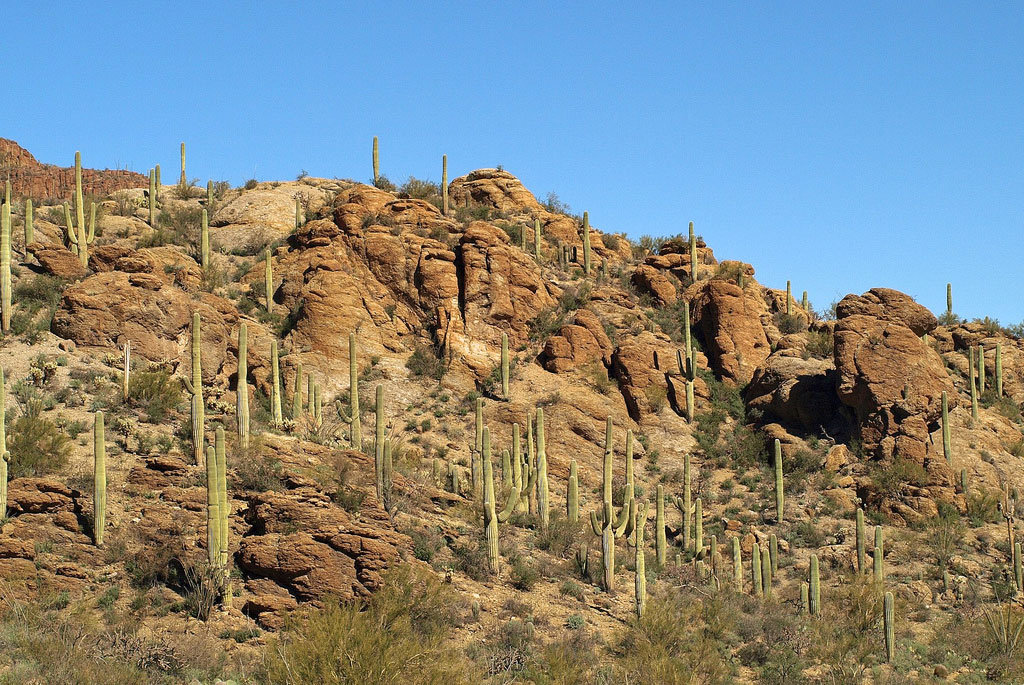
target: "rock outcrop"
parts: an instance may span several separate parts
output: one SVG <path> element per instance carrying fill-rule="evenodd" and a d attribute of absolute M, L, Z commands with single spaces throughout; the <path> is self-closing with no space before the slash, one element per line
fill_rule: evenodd
<path fill-rule="evenodd" d="M 762 318 L 767 315 L 767 307 L 755 289 L 742 289 L 734 283 L 722 280 L 706 280 L 689 287 L 685 293 L 692 306 L 691 322 L 701 340 L 711 368 L 724 380 L 742 385 L 750 381 L 756 369 L 766 360 L 771 350 L 769 341 L 762 324 Z"/>
<path fill-rule="evenodd" d="M 29 152 L 12 140 L 0 138 L 0 178 L 11 181 L 12 195 L 39 198 L 70 200 L 74 193 L 75 175 L 74 165 L 65 167 L 41 163 Z M 148 178 L 138 173 L 125 170 L 99 170 L 82 167 L 83 194 L 103 197 L 118 190 L 148 186 Z M 73 152 L 68 156 L 73 160 Z"/>

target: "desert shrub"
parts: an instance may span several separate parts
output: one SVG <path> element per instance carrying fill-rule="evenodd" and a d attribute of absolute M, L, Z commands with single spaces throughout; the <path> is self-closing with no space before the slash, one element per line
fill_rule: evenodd
<path fill-rule="evenodd" d="M 712 277 L 713 280 L 724 280 L 738 283 L 740 277 L 744 272 L 744 267 L 741 263 L 733 262 L 728 263 L 720 263 L 717 267 L 715 273 Z"/>
<path fill-rule="evenodd" d="M 465 541 L 460 541 L 451 546 L 455 570 L 462 572 L 472 579 L 478 581 L 482 581 L 490 577 L 488 569 L 489 568 L 486 550 L 478 538 Z"/>
<path fill-rule="evenodd" d="M 177 409 L 182 399 L 180 383 L 173 379 L 166 368 L 158 367 L 151 370 L 133 372 L 129 379 L 129 400 L 134 404 L 142 407 L 146 414 L 146 420 L 150 423 L 160 423 L 165 420 L 169 412 Z"/>
<path fill-rule="evenodd" d="M 538 533 L 536 543 L 537 548 L 548 551 L 560 557 L 565 557 L 569 552 L 585 534 L 583 519 L 573 524 L 565 515 L 556 515 L 551 517 L 547 529 Z"/>
<path fill-rule="evenodd" d="M 429 573 L 418 572 L 407 566 L 401 566 L 386 573 L 383 588 L 366 601 L 341 604 L 335 600 L 325 600 L 323 608 L 303 610 L 289 617 L 285 627 L 272 641 L 266 652 L 264 676 L 268 682 L 295 684 L 313 682 L 327 685 L 347 683 L 394 683 L 417 684 L 481 682 L 468 661 L 445 646 L 444 641 L 452 627 L 457 624 L 459 603 L 453 593 Z"/>
<path fill-rule="evenodd" d="M 439 380 L 444 376 L 446 369 L 444 361 L 432 346 L 423 344 L 418 344 L 406 362 L 406 367 L 415 377 L 424 377 Z"/>
<path fill-rule="evenodd" d="M 725 645 L 721 640 L 728 625 L 728 617 L 719 598 L 701 598 L 683 593 L 674 588 L 666 588 L 651 594 L 644 616 L 639 619 L 633 618 L 620 636 L 614 651 L 616 656 L 615 669 L 628 682 L 654 682 L 666 685 L 679 685 L 697 682 L 725 682 L 729 680 L 730 668 L 725 658 Z"/>
<path fill-rule="evenodd" d="M 154 247 L 171 244 L 185 247 L 192 258 L 199 258 L 200 249 L 201 221 L 202 207 L 188 205 L 171 208 L 167 208 L 160 212 L 157 218 L 157 226 L 145 236 L 139 239 L 136 247 L 140 248 Z"/>
<path fill-rule="evenodd" d="M 644 392 L 652 413 L 657 414 L 666 406 L 667 400 L 667 388 L 660 385 L 653 384 L 646 387 Z"/>
<path fill-rule="evenodd" d="M 513 564 L 509 574 L 510 581 L 513 587 L 522 591 L 531 591 L 541 576 L 535 565 L 522 558 L 517 558 Z"/>
<path fill-rule="evenodd" d="M 246 451 L 240 451 L 233 465 L 234 475 L 232 486 L 243 490 L 261 492 L 269 490 L 277 491 L 283 489 L 283 480 L 282 465 L 280 461 L 258 454 L 258 450 L 251 447 Z"/>
<path fill-rule="evenodd" d="M 998 522 L 1001 518 L 999 511 L 1000 495 L 993 491 L 974 491 L 967 494 L 967 513 L 972 527 L 979 527 L 985 524 Z"/>
<path fill-rule="evenodd" d="M 938 515 L 926 522 L 927 535 L 926 540 L 939 565 L 943 569 L 947 567 L 951 558 L 959 549 L 963 541 L 964 527 L 956 510 L 947 504 L 940 501 Z"/>
<path fill-rule="evenodd" d="M 829 587 L 829 599 L 823 603 L 821 619 L 813 622 L 809 655 L 822 665 L 832 682 L 858 682 L 867 666 L 878 659 L 881 647 L 876 628 L 881 618 L 882 604 L 880 591 L 867 576 L 852 575 L 847 583 Z"/>
<path fill-rule="evenodd" d="M 800 332 L 806 330 L 806 321 L 803 316 L 796 314 L 787 314 L 784 312 L 777 312 L 774 317 L 775 323 L 777 327 L 782 334 L 791 334 Z"/>
<path fill-rule="evenodd" d="M 556 193 L 550 192 L 546 194 L 546 198 L 543 203 L 542 203 L 547 210 L 553 213 L 563 214 L 567 215 L 571 213 L 571 209 L 569 205 L 561 201 Z"/>
<path fill-rule="evenodd" d="M 807 340 L 805 349 L 808 355 L 815 358 L 823 359 L 832 358 L 834 350 L 834 339 L 831 333 L 827 330 L 807 331 Z"/>
<path fill-rule="evenodd" d="M 441 197 L 441 188 L 439 184 L 434 182 L 420 179 L 410 176 L 409 179 L 398 188 L 398 194 L 411 198 L 432 201 Z"/>
<path fill-rule="evenodd" d="M 900 497 L 908 485 L 920 487 L 925 486 L 928 481 L 928 475 L 923 466 L 905 458 L 897 458 L 886 464 L 879 465 L 872 469 L 871 476 L 877 494 L 884 499 L 891 499 Z"/>
<path fill-rule="evenodd" d="M 55 423 L 43 415 L 43 401 L 36 399 L 30 399 L 21 406 L 20 415 L 8 429 L 8 450 L 11 456 L 9 467 L 9 478 L 29 476 L 43 476 L 59 471 L 67 462 L 71 449 L 71 439 L 59 429 Z"/>
<path fill-rule="evenodd" d="M 252 190 L 258 187 L 259 181 L 253 178 L 254 179 L 248 179 L 243 185 L 244 190 Z"/>
<path fill-rule="evenodd" d="M 60 301 L 66 282 L 53 276 L 42 274 L 33 277 L 19 279 L 12 289 L 12 302 L 18 306 L 11 320 L 11 332 L 18 335 L 49 330 L 53 316 Z M 41 310 L 46 312 L 45 316 L 38 316 Z"/>

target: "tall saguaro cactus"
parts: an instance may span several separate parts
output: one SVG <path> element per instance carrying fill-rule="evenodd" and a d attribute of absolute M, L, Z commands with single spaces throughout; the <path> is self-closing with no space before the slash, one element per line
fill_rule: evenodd
<path fill-rule="evenodd" d="M 349 339 L 350 404 L 350 421 L 351 425 L 350 432 L 352 449 L 361 450 L 362 446 L 360 409 L 359 404 L 359 378 L 357 354 L 357 340 L 355 332 L 350 332 Z"/>
<path fill-rule="evenodd" d="M 384 443 L 385 431 L 384 408 L 384 390 L 383 385 L 377 384 L 375 392 L 375 460 L 376 492 L 379 501 L 383 501 L 384 489 Z"/>
<path fill-rule="evenodd" d="M 267 248 L 265 256 L 265 306 L 268 313 L 272 313 L 273 295 L 273 272 L 271 251 Z"/>
<path fill-rule="evenodd" d="M 864 516 L 863 509 L 858 508 L 856 512 L 856 542 L 857 568 L 859 573 L 864 573 L 866 566 L 866 556 L 865 552 L 866 548 L 865 529 Z"/>
<path fill-rule="evenodd" d="M 691 517 L 692 513 L 691 494 L 691 479 L 690 456 L 687 452 L 684 456 L 683 479 L 683 496 L 681 500 L 677 497 L 674 501 L 677 507 L 681 511 L 683 518 L 683 542 L 684 550 L 690 550 L 691 532 Z"/>
<path fill-rule="evenodd" d="M 774 463 L 775 485 L 775 495 L 777 515 L 777 522 L 782 523 L 784 516 L 784 490 L 783 459 L 780 441 L 776 438 L 774 441 Z"/>
<path fill-rule="evenodd" d="M 510 396 L 509 381 L 510 377 L 509 360 L 509 351 L 508 336 L 506 332 L 503 332 L 501 342 L 501 368 L 500 372 L 501 374 L 502 394 L 504 399 L 508 400 Z"/>
<path fill-rule="evenodd" d="M 271 407 L 274 424 L 280 426 L 283 422 L 282 399 L 281 395 L 282 389 L 280 378 L 280 371 L 278 345 L 277 340 L 275 339 L 271 341 L 271 361 L 272 371 L 271 390 L 272 396 Z"/>
<path fill-rule="evenodd" d="M 970 346 L 969 351 L 969 380 L 972 418 L 971 427 L 974 428 L 978 420 L 978 392 L 976 374 L 974 348 Z"/>
<path fill-rule="evenodd" d="M 0 521 L 6 517 L 7 507 L 7 496 L 8 466 L 10 459 L 10 455 L 6 448 L 6 434 L 5 421 L 6 417 L 5 404 L 6 398 L 5 381 L 2 366 L 0 366 Z"/>
<path fill-rule="evenodd" d="M 539 263 L 541 255 L 541 238 L 542 234 L 541 225 L 539 218 L 534 218 L 534 250 L 536 259 Z"/>
<path fill-rule="evenodd" d="M 201 238 L 200 251 L 201 267 L 205 272 L 209 267 L 210 253 L 208 210 L 204 208 L 201 215 Z"/>
<path fill-rule="evenodd" d="M 696 241 L 693 222 L 689 222 L 688 230 L 689 232 L 688 238 L 689 242 L 690 272 L 691 284 L 696 282 L 698 278 L 698 265 Z"/>
<path fill-rule="evenodd" d="M 1002 344 L 997 342 L 995 350 L 995 384 L 997 397 L 1003 397 L 1003 380 L 1002 357 Z"/>
<path fill-rule="evenodd" d="M 882 584 L 884 577 L 884 568 L 883 531 L 881 526 L 876 525 L 874 532 L 873 567 L 873 579 L 878 585 Z"/>
<path fill-rule="evenodd" d="M 66 202 L 64 206 L 66 229 L 66 243 L 70 250 L 78 256 L 83 266 L 88 266 L 88 245 L 93 243 L 95 239 L 95 203 L 93 203 L 90 212 L 91 219 L 88 228 L 86 226 L 82 182 L 81 153 L 76 151 L 75 158 L 75 188 L 74 201 L 76 222 L 72 220 L 72 216 Z"/>
<path fill-rule="evenodd" d="M 219 510 L 218 484 L 218 477 L 216 453 L 214 446 L 209 446 L 206 451 L 207 503 L 207 546 L 208 562 L 211 567 L 216 568 L 219 564 L 220 552 L 220 530 L 221 518 Z"/>
<path fill-rule="evenodd" d="M 666 562 L 667 540 L 666 542 L 665 522 L 664 489 L 663 484 L 658 484 L 656 491 L 656 507 L 655 530 L 656 557 L 659 567 L 663 567 Z M 641 546 L 639 533 L 637 536 L 637 547 Z"/>
<path fill-rule="evenodd" d="M 567 517 L 570 522 L 576 524 L 579 519 L 578 471 L 576 460 L 571 460 L 570 464 L 567 489 Z M 518 426 L 516 423 L 514 437 L 515 447 L 519 447 L 517 438 Z M 512 485 L 522 487 L 514 478 Z"/>
<path fill-rule="evenodd" d="M 191 335 L 191 381 L 187 378 L 183 378 L 183 383 L 191 397 L 191 411 L 193 450 L 193 455 L 197 465 L 202 465 L 204 456 L 205 426 L 205 406 L 202 391 L 201 342 L 201 324 L 199 312 L 194 312 L 193 317 Z"/>
<path fill-rule="evenodd" d="M 449 201 L 448 178 L 448 174 L 447 155 L 442 155 L 442 214 L 446 216 L 449 214 Z"/>
<path fill-rule="evenodd" d="M 602 486 L 602 506 L 600 512 L 591 510 L 591 524 L 594 534 L 601 538 L 602 550 L 603 582 L 604 589 L 610 593 L 614 593 L 614 572 L 615 538 L 631 534 L 637 502 L 631 497 L 632 483 L 627 483 L 626 489 L 628 502 L 625 500 L 617 522 L 612 503 L 612 474 L 613 460 L 612 419 L 608 417 L 606 425 L 606 446 L 604 458 Z"/>
<path fill-rule="evenodd" d="M 372 152 L 373 162 L 373 179 L 375 186 L 380 178 L 379 155 L 379 151 L 378 136 L 373 136 L 373 148 Z"/>
<path fill-rule="evenodd" d="M 952 320 L 953 312 L 952 290 L 951 283 L 947 283 L 946 290 L 946 298 L 947 308 L 946 313 L 948 319 Z"/>
<path fill-rule="evenodd" d="M 950 429 L 948 411 L 948 400 L 947 391 L 942 391 L 941 398 L 941 423 L 943 450 L 946 461 L 948 465 L 952 465 L 952 456 L 950 434 Z"/>
<path fill-rule="evenodd" d="M 584 257 L 584 276 L 589 277 L 591 273 L 591 251 L 590 230 L 588 213 L 585 211 L 583 215 L 583 221 L 582 234 Z"/>
<path fill-rule="evenodd" d="M 820 588 L 819 562 L 816 554 L 812 554 L 810 558 L 809 573 L 809 608 L 811 616 L 816 616 L 820 614 L 821 609 Z"/>
<path fill-rule="evenodd" d="M 186 151 L 185 142 L 180 142 L 180 172 L 179 185 L 184 188 L 188 185 L 186 171 Z"/>
<path fill-rule="evenodd" d="M 103 412 L 96 412 L 94 419 L 94 511 L 93 532 L 94 542 L 97 547 L 102 547 L 105 527 L 106 499 L 106 475 L 104 417 Z"/>
<path fill-rule="evenodd" d="M 634 560 L 635 572 L 635 605 L 638 618 L 642 618 L 645 612 L 646 604 L 646 564 L 644 544 L 644 535 L 647 516 L 647 502 L 643 502 L 640 506 L 636 507 L 633 513 L 633 528 L 635 532 L 635 556 Z"/>
<path fill-rule="evenodd" d="M 25 244 L 26 246 L 34 242 L 34 217 L 33 202 L 31 198 L 27 198 L 25 201 L 25 211 L 24 228 Z"/>
<path fill-rule="evenodd" d="M 513 486 L 509 492 L 507 500 L 504 507 L 500 512 L 496 512 L 496 496 L 494 487 L 493 468 L 491 461 L 491 445 L 489 429 L 485 426 L 482 431 L 482 440 L 483 514 L 488 555 L 489 570 L 493 573 L 497 573 L 499 564 L 498 529 L 498 524 L 506 522 L 514 510 L 519 500 L 519 490 Z"/>
<path fill-rule="evenodd" d="M 296 370 L 293 385 L 291 416 L 292 420 L 297 420 L 301 417 L 302 407 L 303 366 L 300 361 L 296 366 Z"/>
<path fill-rule="evenodd" d="M 884 640 L 886 655 L 886 662 L 892 663 L 894 656 L 895 647 L 894 624 L 894 599 L 892 593 L 887 591 L 884 595 L 883 607 Z"/>
<path fill-rule="evenodd" d="M 732 537 L 733 572 L 735 588 L 737 592 L 742 592 L 743 583 L 742 578 L 742 557 L 739 537 Z"/>
<path fill-rule="evenodd" d="M 156 174 L 154 169 L 151 169 L 149 173 L 149 185 L 148 206 L 149 220 L 148 222 L 151 228 L 155 228 L 155 212 L 157 201 L 157 189 Z"/>
<path fill-rule="evenodd" d="M 6 203 L 0 209 L 0 330 L 5 335 L 9 332 L 11 319 L 12 295 L 11 262 L 11 229 L 10 204 Z M 1 452 L 4 446 L 0 446 Z"/>
<path fill-rule="evenodd" d="M 547 530 L 549 523 L 549 489 L 543 407 L 538 407 L 536 414 L 537 446 L 537 482 L 536 486 L 537 492 L 537 501 L 541 530 Z"/>
<path fill-rule="evenodd" d="M 248 389 L 247 344 L 248 340 L 246 323 L 242 322 L 239 329 L 238 348 L 238 365 L 236 387 L 237 393 L 237 430 L 239 443 L 242 448 L 248 448 L 250 423 Z"/>

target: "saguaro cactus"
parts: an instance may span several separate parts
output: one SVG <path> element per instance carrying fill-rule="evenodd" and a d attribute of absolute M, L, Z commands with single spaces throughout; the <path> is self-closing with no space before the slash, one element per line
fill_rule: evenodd
<path fill-rule="evenodd" d="M 201 215 L 201 241 L 200 250 L 201 268 L 205 271 L 209 268 L 210 252 L 208 210 L 204 208 Z"/>
<path fill-rule="evenodd" d="M 664 488 L 662 484 L 658 484 L 656 492 L 656 517 L 655 530 L 656 556 L 659 567 L 663 567 L 666 562 L 666 554 L 667 546 L 665 526 Z M 638 532 L 637 539 L 637 546 L 640 547 L 640 536 Z"/>
<path fill-rule="evenodd" d="M 952 292 L 951 283 L 947 283 L 946 290 L 946 298 L 947 308 L 946 313 L 948 319 L 952 320 L 953 313 L 953 309 Z"/>
<path fill-rule="evenodd" d="M 800 605 L 799 612 L 801 615 L 809 613 L 809 584 L 803 581 L 800 585 Z"/>
<path fill-rule="evenodd" d="M 537 492 L 537 501 L 541 530 L 547 530 L 549 523 L 549 488 L 547 466 L 545 433 L 544 424 L 544 413 L 542 407 L 538 407 L 536 415 L 537 445 L 537 482 L 536 486 Z"/>
<path fill-rule="evenodd" d="M 893 662 L 895 645 L 894 632 L 894 599 L 892 593 L 887 591 L 884 595 L 883 606 L 884 639 L 886 654 L 886 661 L 889 663 Z"/>
<path fill-rule="evenodd" d="M 995 397 L 1002 397 L 1002 343 L 995 343 Z M 32 207 L 30 204 L 29 208 L 31 211 Z"/>
<path fill-rule="evenodd" d="M 161 168 L 159 164 L 155 164 L 155 197 L 158 203 L 160 202 L 160 197 L 162 185 L 161 178 Z"/>
<path fill-rule="evenodd" d="M 770 552 L 766 552 L 761 555 L 761 574 L 764 599 L 771 599 L 772 595 L 772 570 L 770 556 Z"/>
<path fill-rule="evenodd" d="M 509 354 L 508 337 L 507 333 L 503 332 L 501 343 L 501 374 L 502 394 L 504 399 L 508 400 L 510 396 L 509 383 L 509 378 L 510 374 L 509 367 Z"/>
<path fill-rule="evenodd" d="M 12 300 L 11 258 L 11 228 L 10 205 L 6 203 L 0 209 L 0 330 L 5 335 L 9 332 L 10 328 Z M 4 449 L 0 445 L 0 450 Z"/>
<path fill-rule="evenodd" d="M 873 564 L 873 578 L 876 583 L 881 584 L 884 578 L 884 569 L 883 565 L 884 561 L 883 538 L 882 526 L 875 526 L 874 535 Z"/>
<path fill-rule="evenodd" d="M 183 383 L 187 391 L 191 396 L 191 412 L 193 447 L 193 455 L 197 465 L 202 465 L 204 455 L 205 429 L 205 406 L 202 391 L 201 342 L 201 322 L 199 313 L 194 311 L 193 316 L 191 335 L 191 381 L 187 378 L 183 378 Z"/>
<path fill-rule="evenodd" d="M 970 346 L 969 351 L 969 378 L 972 418 L 971 426 L 974 427 L 978 420 L 978 394 L 975 365 L 974 348 Z"/>
<path fill-rule="evenodd" d="M 482 456 L 483 472 L 483 505 L 485 533 L 487 545 L 489 567 L 492 573 L 497 573 L 499 562 L 498 533 L 498 524 L 506 522 L 514 510 L 519 500 L 519 490 L 514 487 L 510 490 L 507 501 L 500 513 L 496 513 L 495 501 L 496 501 L 491 460 L 491 445 L 489 429 L 485 426 L 482 432 L 483 452 Z"/>
<path fill-rule="evenodd" d="M 157 185 L 155 171 L 151 168 L 149 175 L 149 185 L 148 206 L 149 220 L 148 222 L 151 228 L 155 228 L 155 212 L 157 201 Z"/>
<path fill-rule="evenodd" d="M 0 366 L 0 520 L 6 518 L 7 506 L 7 497 L 8 465 L 10 460 L 10 456 L 6 449 L 6 425 L 5 421 L 6 417 L 5 406 L 6 397 L 5 382 L 2 366 Z"/>
<path fill-rule="evenodd" d="M 589 278 L 591 271 L 591 253 L 590 230 L 588 213 L 585 211 L 583 215 L 583 221 L 582 234 L 584 257 L 584 275 Z"/>
<path fill-rule="evenodd" d="M 220 559 L 220 542 L 221 538 L 220 527 L 222 518 L 219 509 L 218 469 L 215 449 L 212 445 L 206 452 L 207 496 L 207 543 L 208 561 L 211 567 L 219 567 Z"/>
<path fill-rule="evenodd" d="M 374 184 L 377 184 L 380 176 L 379 165 L 379 151 L 378 136 L 373 136 L 373 148 L 372 152 L 373 162 L 373 178 Z"/>
<path fill-rule="evenodd" d="M 569 471 L 567 491 L 567 517 L 570 522 L 574 524 L 578 522 L 579 518 L 578 479 L 577 462 L 571 459 Z M 514 439 L 517 444 L 518 424 L 515 427 Z M 520 486 L 521 481 L 517 483 L 514 478 L 513 486 Z"/>
<path fill-rule="evenodd" d="M 447 155 L 442 155 L 442 182 L 441 186 L 442 194 L 442 214 L 446 216 L 449 214 L 448 174 Z"/>
<path fill-rule="evenodd" d="M 180 142 L 180 172 L 179 185 L 184 188 L 188 185 L 186 173 L 186 153 L 185 142 Z"/>
<path fill-rule="evenodd" d="M 272 259 L 270 250 L 268 249 L 265 254 L 265 306 L 268 313 L 272 313 L 273 293 L 273 278 Z"/>
<path fill-rule="evenodd" d="M 752 548 L 752 557 L 751 562 L 752 580 L 753 584 L 752 591 L 754 595 L 759 596 L 763 595 L 762 567 L 761 562 L 761 551 L 756 541 Z"/>
<path fill-rule="evenodd" d="M 214 455 L 216 466 L 216 483 L 218 510 L 220 521 L 218 528 L 218 540 L 219 563 L 221 567 L 226 566 L 230 515 L 230 506 L 227 499 L 226 482 L 226 457 L 225 432 L 222 426 L 218 426 L 215 432 L 215 448 Z"/>
<path fill-rule="evenodd" d="M 123 368 L 122 389 L 124 399 L 128 399 L 129 395 L 130 385 L 131 355 L 131 343 L 129 339 L 123 346 Z"/>
<path fill-rule="evenodd" d="M 792 315 L 792 296 L 791 281 L 787 280 L 786 289 L 786 300 L 785 311 L 787 315 Z"/>
<path fill-rule="evenodd" d="M 1021 546 L 1020 542 L 1015 542 L 1013 548 L 1013 568 L 1015 584 L 1017 591 L 1020 592 L 1024 591 L 1024 568 L 1022 568 L 1021 550 Z"/>
<path fill-rule="evenodd" d="M 357 340 L 354 332 L 349 333 L 349 361 L 350 383 L 350 419 L 351 427 L 350 431 L 352 448 L 358 450 L 362 448 L 361 429 L 361 420 L 359 402 L 359 380 L 357 356 Z"/>
<path fill-rule="evenodd" d="M 279 359 L 278 344 L 276 339 L 271 341 L 271 355 L 272 377 L 271 385 L 272 399 L 271 406 L 274 424 L 278 426 L 282 425 L 283 419 Z"/>
<path fill-rule="evenodd" d="M 637 616 L 642 618 L 644 614 L 646 605 L 646 563 L 644 545 L 644 534 L 647 515 L 647 503 L 645 502 L 634 509 L 633 518 L 633 525 L 636 540 L 635 551 L 635 601 Z"/>
<path fill-rule="evenodd" d="M 626 490 L 628 502 L 625 500 L 617 522 L 612 503 L 612 468 L 614 455 L 611 417 L 608 417 L 606 424 L 606 446 L 604 458 L 602 485 L 602 506 L 600 511 L 591 511 L 591 523 L 594 534 L 602 538 L 603 583 L 605 590 L 610 593 L 614 592 L 614 572 L 615 538 L 632 533 L 633 513 L 636 509 L 635 499 L 631 497 L 632 491 L 631 483 L 627 482 Z"/>
<path fill-rule="evenodd" d="M 778 552 L 778 539 L 775 533 L 771 533 L 769 537 L 769 553 L 771 568 L 773 575 L 777 573 L 779 557 Z"/>
<path fill-rule="evenodd" d="M 295 377 L 293 383 L 292 403 L 291 412 L 291 419 L 297 420 L 301 417 L 302 403 L 303 368 L 301 362 L 296 365 Z"/>
<path fill-rule="evenodd" d="M 97 547 L 102 547 L 104 534 L 106 506 L 106 474 L 105 451 L 104 418 L 103 412 L 96 412 L 94 419 L 94 513 L 93 530 L 94 542 Z"/>
<path fill-rule="evenodd" d="M 695 553 L 698 558 L 703 554 L 704 547 L 703 540 L 703 517 L 702 498 L 698 497 L 694 504 L 694 526 L 695 530 L 694 539 L 695 546 L 694 549 Z"/>
<path fill-rule="evenodd" d="M 295 201 L 295 228 L 297 229 L 301 228 L 304 222 L 302 208 L 300 198 L 296 196 Z"/>
<path fill-rule="evenodd" d="M 27 198 L 25 201 L 25 211 L 24 228 L 25 244 L 26 246 L 34 242 L 34 217 L 33 202 L 31 198 Z"/>
<path fill-rule="evenodd" d="M 541 238 L 542 234 L 541 225 L 539 218 L 534 218 L 534 247 L 536 260 L 540 262 L 541 252 Z"/>
<path fill-rule="evenodd" d="M 238 346 L 238 365 L 236 387 L 237 413 L 236 411 L 238 442 L 242 448 L 248 448 L 249 438 L 250 418 L 249 414 L 247 351 L 247 328 L 246 323 L 242 322 L 239 329 Z"/>
<path fill-rule="evenodd" d="M 691 283 L 695 283 L 698 278 L 698 265 L 696 241 L 693 222 L 689 222 L 689 234 L 688 238 L 689 242 L 690 270 Z"/>
<path fill-rule="evenodd" d="M 820 596 L 820 587 L 819 564 L 817 554 L 812 554 L 810 559 L 809 572 L 809 589 L 810 593 L 809 600 L 809 607 L 811 616 L 816 616 L 820 614 L 821 607 Z"/>
<path fill-rule="evenodd" d="M 690 456 L 687 452 L 684 456 L 683 479 L 683 497 L 674 499 L 675 504 L 682 514 L 683 518 L 683 544 L 684 550 L 690 550 L 692 505 L 691 502 L 691 485 Z"/>
<path fill-rule="evenodd" d="M 866 556 L 865 552 L 866 546 L 865 531 L 864 514 L 862 509 L 858 508 L 856 512 L 856 544 L 857 564 L 858 572 L 863 573 L 866 568 Z"/>
<path fill-rule="evenodd" d="M 375 413 L 375 461 L 376 489 L 378 500 L 383 501 L 384 488 L 383 469 L 385 424 L 384 417 L 384 390 L 383 385 L 377 385 L 375 393 L 376 394 Z"/>
<path fill-rule="evenodd" d="M 736 592 L 742 592 L 743 583 L 742 578 L 742 558 L 739 537 L 732 537 L 732 545 L 733 567 L 734 581 Z"/>
<path fill-rule="evenodd" d="M 211 213 L 214 211 L 214 188 L 212 180 L 208 180 L 207 187 L 207 207 Z"/>
<path fill-rule="evenodd" d="M 943 451 L 947 464 L 952 465 L 952 457 L 950 435 L 950 429 L 948 411 L 948 400 L 947 391 L 942 391 L 941 398 L 941 420 Z"/>
<path fill-rule="evenodd" d="M 774 441 L 774 463 L 775 485 L 775 495 L 777 515 L 777 522 L 782 523 L 784 515 L 784 488 L 783 465 L 783 460 L 780 441 L 776 438 Z"/>
<path fill-rule="evenodd" d="M 983 345 L 979 344 L 978 347 L 977 361 L 978 365 L 978 393 L 984 393 L 986 382 L 986 375 L 985 364 L 984 349 Z"/>

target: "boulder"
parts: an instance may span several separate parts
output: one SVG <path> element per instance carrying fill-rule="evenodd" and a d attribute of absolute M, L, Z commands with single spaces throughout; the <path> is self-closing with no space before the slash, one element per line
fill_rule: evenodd
<path fill-rule="evenodd" d="M 511 173 L 497 169 L 481 169 L 454 179 L 449 186 L 449 197 L 453 207 L 466 206 L 470 203 L 490 207 L 501 212 L 510 213 L 518 213 L 541 212 L 543 208 L 530 191 Z"/>
<path fill-rule="evenodd" d="M 765 302 L 753 292 L 739 288 L 736 284 L 722 280 L 706 280 L 689 287 L 685 293 L 692 306 L 691 324 L 704 343 L 703 347 L 711 367 L 722 379 L 732 383 L 745 384 L 751 380 L 755 371 L 769 356 L 771 349 L 762 322 L 762 316 L 767 314 Z"/>

